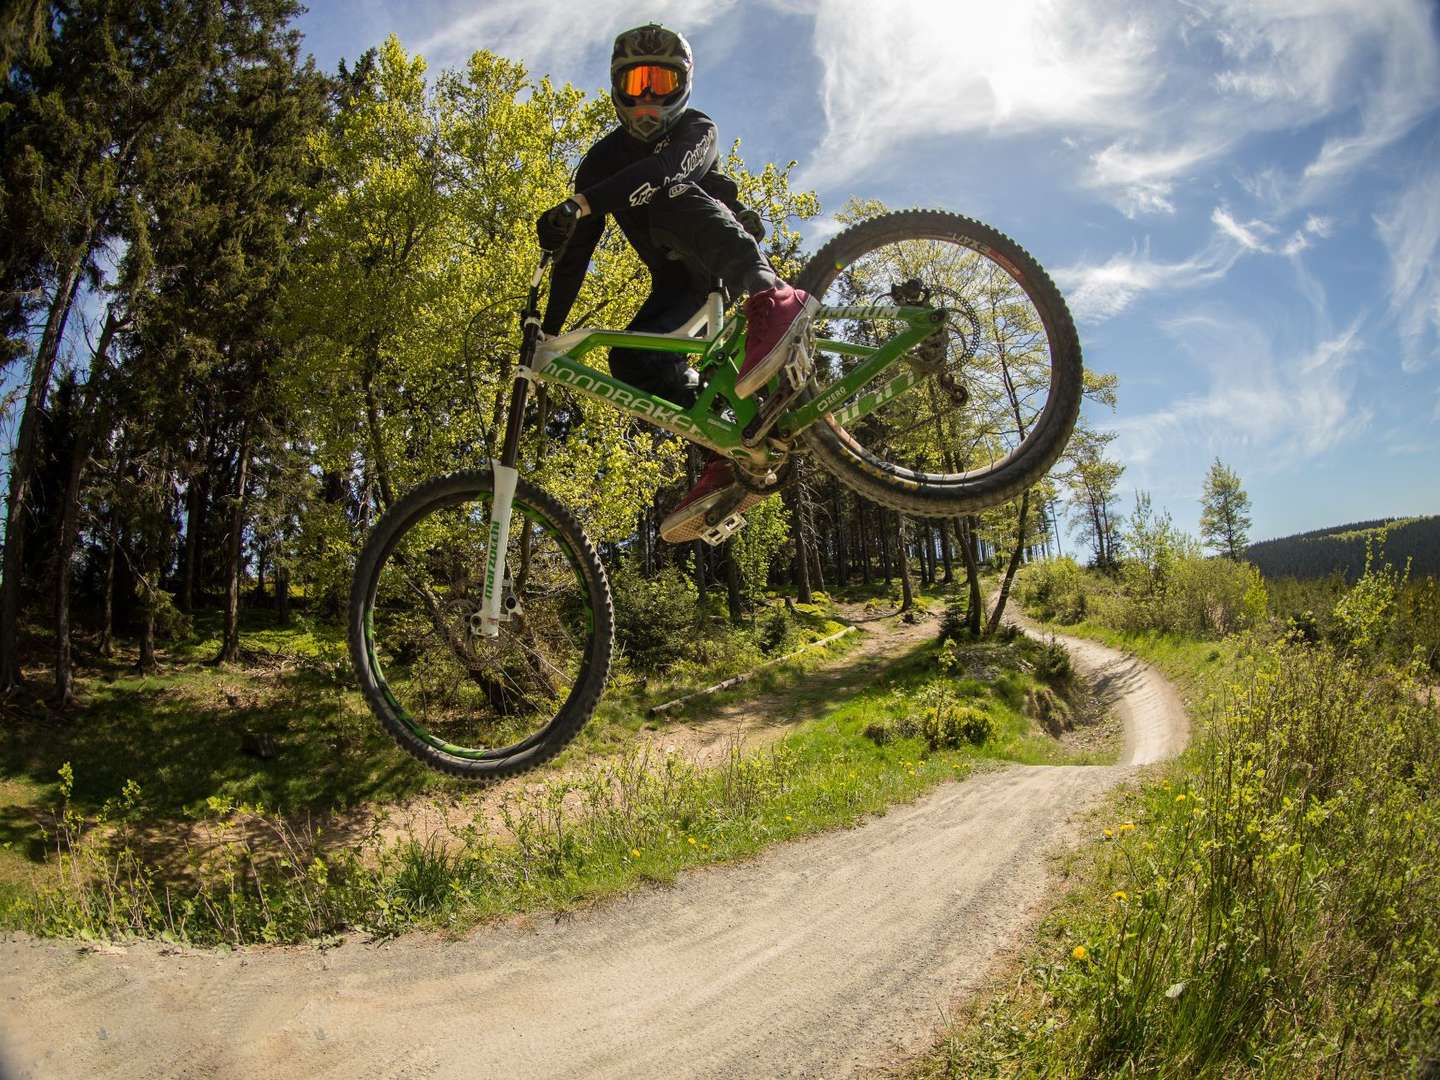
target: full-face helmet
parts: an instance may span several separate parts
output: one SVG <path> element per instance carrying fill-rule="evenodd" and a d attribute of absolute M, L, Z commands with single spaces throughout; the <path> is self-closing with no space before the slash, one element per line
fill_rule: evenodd
<path fill-rule="evenodd" d="M 611 64 L 612 100 L 622 127 L 634 137 L 645 142 L 652 142 L 670 129 L 686 109 L 690 95 L 693 71 L 693 57 L 689 44 L 682 35 L 655 23 L 622 32 L 615 40 Z"/>

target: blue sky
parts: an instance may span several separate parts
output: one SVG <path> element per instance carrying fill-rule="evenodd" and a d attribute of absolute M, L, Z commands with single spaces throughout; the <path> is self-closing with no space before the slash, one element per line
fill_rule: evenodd
<path fill-rule="evenodd" d="M 724 143 L 739 136 L 748 162 L 798 160 L 800 185 L 816 188 L 827 213 L 852 194 L 969 213 L 1007 232 L 1035 253 L 1062 286 L 1078 319 L 1088 365 L 1120 375 L 1120 409 L 1091 414 L 1095 424 L 1118 430 L 1125 506 L 1141 487 L 1193 533 L 1204 471 L 1217 455 L 1239 472 L 1252 499 L 1255 539 L 1361 518 L 1440 511 L 1440 7 L 1425 0 L 1182 0 L 1161 4 L 1092 0 L 1007 0 L 1006 4 L 907 0 L 801 0 L 797 2 L 500 0 L 487 2 L 314 0 L 301 24 L 321 65 L 356 56 L 391 32 L 438 67 L 457 65 L 479 47 L 526 61 L 532 71 L 599 91 L 606 87 L 609 44 L 618 30 L 654 19 L 684 31 L 698 55 L 694 104 L 717 120 Z M 834 225 L 823 216 L 806 233 L 822 239 Z"/>

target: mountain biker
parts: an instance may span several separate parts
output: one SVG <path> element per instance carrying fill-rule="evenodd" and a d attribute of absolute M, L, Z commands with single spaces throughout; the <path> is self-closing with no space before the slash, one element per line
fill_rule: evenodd
<path fill-rule="evenodd" d="M 788 332 L 806 315 L 808 295 L 778 278 L 758 247 L 764 231 L 758 215 L 739 204 L 737 185 L 719 169 L 717 127 L 707 115 L 687 107 L 693 82 L 693 58 L 689 44 L 681 34 L 653 23 L 622 32 L 615 40 L 611 63 L 612 98 L 620 125 L 588 149 L 575 172 L 575 194 L 538 217 L 537 232 L 543 249 L 558 251 L 542 331 L 551 337 L 559 332 L 574 303 L 609 214 L 651 272 L 651 291 L 627 329 L 645 332 L 673 332 L 695 314 L 718 283 L 750 296 L 743 308 L 748 321 L 745 357 L 735 388 L 742 399 L 764 386 L 788 360 Z M 661 538 L 673 543 L 697 539 L 704 531 L 707 511 L 735 501 L 733 512 L 742 514 L 762 498 L 739 484 L 730 461 L 713 455 L 695 485 L 661 524 Z M 686 408 L 695 403 L 695 387 L 684 358 L 647 350 L 615 348 L 610 351 L 610 371 L 617 378 Z"/>

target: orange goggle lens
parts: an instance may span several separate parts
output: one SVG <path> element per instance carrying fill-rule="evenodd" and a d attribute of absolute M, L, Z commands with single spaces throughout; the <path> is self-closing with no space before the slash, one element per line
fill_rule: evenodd
<path fill-rule="evenodd" d="M 667 96 L 675 92 L 681 85 L 680 75 L 676 70 L 662 66 L 645 64 L 632 67 L 622 71 L 618 77 L 617 85 L 620 92 L 629 97 L 637 97 L 646 92 L 659 97 Z"/>

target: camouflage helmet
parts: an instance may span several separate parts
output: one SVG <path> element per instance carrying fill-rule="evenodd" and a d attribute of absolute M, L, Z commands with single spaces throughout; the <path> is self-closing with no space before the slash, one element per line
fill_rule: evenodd
<path fill-rule="evenodd" d="M 693 54 L 684 36 L 655 23 L 622 32 L 615 40 L 611 63 L 611 95 L 620 124 L 634 137 L 645 142 L 654 141 L 671 128 L 688 106 L 693 72 Z M 676 76 L 674 87 L 662 94 L 652 89 L 643 101 L 637 93 L 626 93 L 627 73 L 632 84 L 636 81 L 636 73 L 651 68 L 666 68 Z"/>

